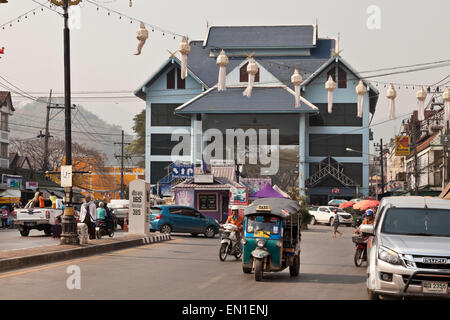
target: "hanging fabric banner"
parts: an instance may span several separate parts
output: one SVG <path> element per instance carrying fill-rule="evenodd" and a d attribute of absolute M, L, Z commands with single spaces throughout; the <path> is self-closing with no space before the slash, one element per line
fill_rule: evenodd
<path fill-rule="evenodd" d="M 328 113 L 332 114 L 333 98 L 333 93 L 336 87 L 336 84 L 332 77 L 330 75 L 327 82 L 325 83 L 325 87 L 328 92 Z"/>
<path fill-rule="evenodd" d="M 360 80 L 358 85 L 356 88 L 356 92 L 358 96 L 357 105 L 357 116 L 361 118 L 362 118 L 363 114 L 364 96 L 367 92 L 367 89 L 364 84 L 362 80 Z"/>
<path fill-rule="evenodd" d="M 444 124 L 445 128 L 447 126 L 447 122 L 450 122 L 450 92 L 448 88 L 446 88 L 442 96 L 444 104 Z"/>
<path fill-rule="evenodd" d="M 419 90 L 417 91 L 416 96 L 418 100 L 418 120 L 421 121 L 425 120 L 425 109 L 424 102 L 427 96 L 427 92 L 424 90 L 423 86 L 420 86 Z"/>
<path fill-rule="evenodd" d="M 134 54 L 136 55 L 140 55 L 143 47 L 145 43 L 148 38 L 149 34 L 147 28 L 146 30 L 145 25 L 142 21 L 140 24 L 140 28 L 138 29 L 136 33 L 136 37 L 139 41 L 138 47 L 137 49 L 137 53 Z"/>
<path fill-rule="evenodd" d="M 390 120 L 394 120 L 395 118 L 395 99 L 397 95 L 396 91 L 393 85 L 391 84 L 387 91 L 387 97 L 389 100 L 389 104 L 388 119 Z"/>
<path fill-rule="evenodd" d="M 251 95 L 255 79 L 255 75 L 256 75 L 259 69 L 258 66 L 253 58 L 251 58 L 251 59 L 247 66 L 248 80 L 248 85 L 246 89 L 244 90 L 243 95 L 249 97 L 251 97 Z"/>
<path fill-rule="evenodd" d="M 216 61 L 219 66 L 218 83 L 218 91 L 225 91 L 226 89 L 226 66 L 228 65 L 229 61 L 229 60 L 224 50 L 221 50 L 221 51 Z"/>
<path fill-rule="evenodd" d="M 300 107 L 301 90 L 301 86 L 300 86 L 303 80 L 302 77 L 299 72 L 298 69 L 295 69 L 293 74 L 291 77 L 291 81 L 294 86 L 295 92 L 295 106 L 296 108 Z"/>
<path fill-rule="evenodd" d="M 191 50 L 187 37 L 183 37 L 181 42 L 179 46 L 179 51 L 181 54 L 181 79 L 183 79 L 184 80 L 187 76 L 188 72 L 187 71 L 187 57 Z"/>

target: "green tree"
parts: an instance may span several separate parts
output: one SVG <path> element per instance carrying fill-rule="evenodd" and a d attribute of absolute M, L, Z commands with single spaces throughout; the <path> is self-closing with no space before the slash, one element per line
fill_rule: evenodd
<path fill-rule="evenodd" d="M 141 156 L 142 160 L 138 162 L 138 166 L 143 167 L 145 166 L 145 147 L 146 125 L 146 112 L 144 108 L 142 111 L 133 118 L 134 124 L 132 128 L 135 133 L 137 137 L 128 147 L 128 151 L 136 156 Z"/>

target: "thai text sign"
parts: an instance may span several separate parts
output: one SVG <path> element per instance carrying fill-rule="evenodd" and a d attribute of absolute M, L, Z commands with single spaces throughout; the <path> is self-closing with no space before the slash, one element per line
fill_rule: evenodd
<path fill-rule="evenodd" d="M 396 136 L 395 139 L 396 146 L 396 150 L 395 152 L 396 156 L 408 156 L 410 153 L 410 137 L 408 136 Z"/>

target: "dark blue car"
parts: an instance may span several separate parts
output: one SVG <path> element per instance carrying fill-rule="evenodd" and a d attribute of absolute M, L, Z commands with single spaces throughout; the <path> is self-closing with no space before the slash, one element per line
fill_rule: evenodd
<path fill-rule="evenodd" d="M 179 233 L 190 233 L 194 236 L 202 234 L 209 238 L 213 238 L 219 231 L 219 224 L 217 220 L 207 216 L 195 209 L 191 207 L 171 205 L 164 205 L 166 206 L 152 207 L 151 209 L 150 224 L 150 232 L 159 231 L 162 233 L 168 233 L 172 232 Z"/>

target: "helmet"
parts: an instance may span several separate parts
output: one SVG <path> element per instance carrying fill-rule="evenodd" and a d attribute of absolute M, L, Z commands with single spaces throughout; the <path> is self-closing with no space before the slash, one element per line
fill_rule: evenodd
<path fill-rule="evenodd" d="M 336 213 L 339 211 L 337 209 L 333 209 L 333 212 Z"/>
<path fill-rule="evenodd" d="M 373 216 L 374 215 L 374 211 L 372 209 L 368 209 L 367 211 L 366 209 L 365 215 L 368 216 Z"/>

